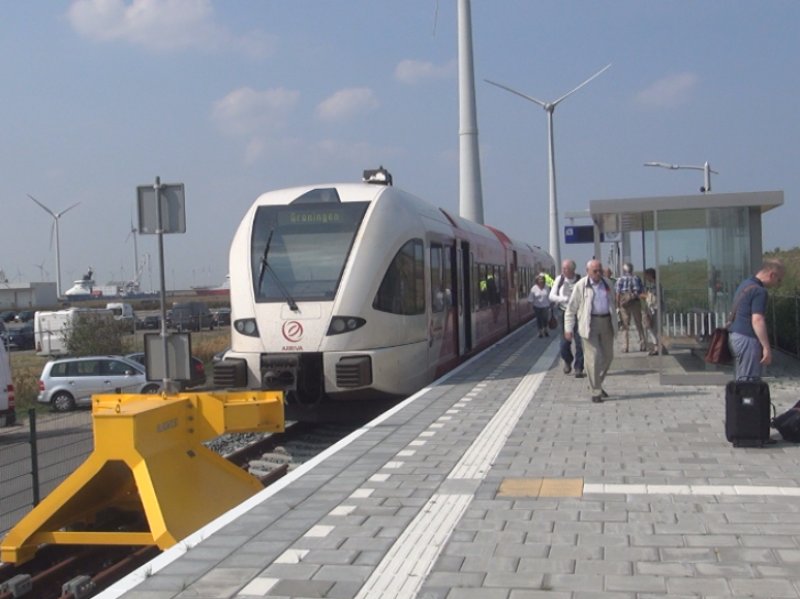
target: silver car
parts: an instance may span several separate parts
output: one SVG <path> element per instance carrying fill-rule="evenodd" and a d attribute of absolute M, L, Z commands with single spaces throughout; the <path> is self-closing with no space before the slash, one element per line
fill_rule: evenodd
<path fill-rule="evenodd" d="M 92 395 L 106 393 L 140 393 L 151 394 L 160 392 L 160 384 L 147 381 L 143 367 L 132 361 L 120 356 L 91 356 L 87 357 L 65 358 L 50 361 L 45 365 L 39 381 L 39 393 L 37 399 L 39 403 L 50 404 L 53 410 L 62 412 L 71 410 L 78 406 L 90 405 Z"/>

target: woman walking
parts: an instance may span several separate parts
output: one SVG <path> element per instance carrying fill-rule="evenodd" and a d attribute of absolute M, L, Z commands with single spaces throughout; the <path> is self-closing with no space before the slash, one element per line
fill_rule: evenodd
<path fill-rule="evenodd" d="M 528 300 L 533 306 L 538 328 L 538 337 L 540 338 L 549 336 L 548 325 L 550 317 L 550 302 L 549 297 L 550 289 L 546 284 L 546 280 L 544 274 L 540 274 L 536 276 L 535 282 L 529 293 Z"/>

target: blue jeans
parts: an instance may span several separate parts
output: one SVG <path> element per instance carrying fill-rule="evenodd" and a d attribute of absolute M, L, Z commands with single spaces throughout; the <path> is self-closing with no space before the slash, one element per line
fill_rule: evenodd
<path fill-rule="evenodd" d="M 757 338 L 737 333 L 730 333 L 730 343 L 735 359 L 735 380 L 760 380 L 762 374 L 763 368 L 760 362 L 761 361 L 763 349 L 760 342 Z"/>
<path fill-rule="evenodd" d="M 572 342 L 565 339 L 564 334 L 564 321 L 565 311 L 555 307 L 555 310 L 558 315 L 562 332 L 560 344 L 560 357 L 565 363 L 573 366 L 575 371 L 579 372 L 584 370 L 584 356 L 582 340 L 578 332 L 578 324 L 576 319 L 573 332 L 573 337 L 575 344 L 575 352 L 574 356 L 571 348 Z"/>

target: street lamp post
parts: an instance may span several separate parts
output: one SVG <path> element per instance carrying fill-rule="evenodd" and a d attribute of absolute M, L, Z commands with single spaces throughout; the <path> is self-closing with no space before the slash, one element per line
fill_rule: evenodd
<path fill-rule="evenodd" d="M 679 165 L 662 162 L 652 161 L 650 162 L 645 162 L 643 166 L 659 167 L 674 170 L 682 169 L 697 170 L 702 170 L 704 173 L 704 186 L 699 189 L 703 193 L 711 192 L 711 182 L 710 173 L 719 174 L 718 172 L 711 169 L 707 160 L 702 166 L 690 165 Z"/>

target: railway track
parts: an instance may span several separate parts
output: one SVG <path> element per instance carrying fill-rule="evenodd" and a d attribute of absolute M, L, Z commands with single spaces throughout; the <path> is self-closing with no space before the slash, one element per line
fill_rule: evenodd
<path fill-rule="evenodd" d="M 33 559 L 20 565 L 0 564 L 0 599 L 24 598 L 37 599 L 89 599 L 115 582 L 158 555 L 161 551 L 155 546 L 77 546 L 54 545 L 41 548 Z M 318 454 L 356 429 L 359 425 L 336 425 L 287 423 L 286 432 L 269 435 L 225 435 L 208 443 L 209 447 L 257 477 L 265 487 L 278 480 L 290 470 Z M 119 527 L 132 525 L 120 520 Z"/>

